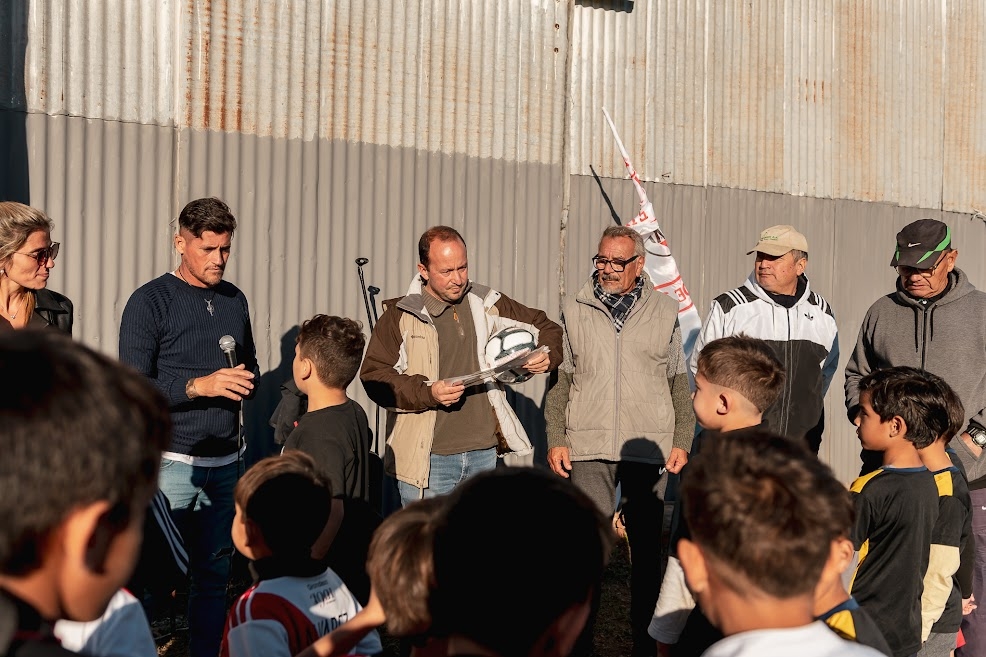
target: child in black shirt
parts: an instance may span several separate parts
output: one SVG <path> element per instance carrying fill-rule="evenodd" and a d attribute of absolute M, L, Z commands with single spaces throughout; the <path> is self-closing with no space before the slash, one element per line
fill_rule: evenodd
<path fill-rule="evenodd" d="M 370 538 L 380 519 L 370 506 L 369 467 L 371 436 L 366 415 L 361 406 L 347 396 L 346 387 L 353 381 L 361 363 L 365 341 L 360 323 L 351 319 L 319 314 L 302 324 L 297 340 L 293 371 L 294 382 L 308 400 L 307 410 L 286 440 L 285 450 L 296 449 L 309 454 L 327 475 L 334 497 L 328 526 L 313 549 L 313 557 L 323 560 L 338 574 L 361 603 L 365 605 L 369 597 L 369 580 L 365 570 L 365 561 Z"/>

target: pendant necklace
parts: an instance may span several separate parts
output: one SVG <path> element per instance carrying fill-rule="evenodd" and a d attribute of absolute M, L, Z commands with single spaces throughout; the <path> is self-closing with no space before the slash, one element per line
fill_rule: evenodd
<path fill-rule="evenodd" d="M 210 316 L 214 316 L 214 307 L 212 303 L 215 296 L 215 292 L 214 290 L 211 298 L 204 299 Z M 181 272 L 180 266 L 176 271 L 177 275 L 181 278 L 182 281 L 191 286 L 185 278 Z"/>

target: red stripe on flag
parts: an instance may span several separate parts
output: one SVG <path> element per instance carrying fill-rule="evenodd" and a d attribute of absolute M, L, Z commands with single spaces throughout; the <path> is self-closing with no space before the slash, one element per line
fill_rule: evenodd
<path fill-rule="evenodd" d="M 654 289 L 661 289 L 666 287 L 671 286 L 681 280 L 681 276 L 680 275 L 671 281 L 666 283 L 654 286 Z"/>

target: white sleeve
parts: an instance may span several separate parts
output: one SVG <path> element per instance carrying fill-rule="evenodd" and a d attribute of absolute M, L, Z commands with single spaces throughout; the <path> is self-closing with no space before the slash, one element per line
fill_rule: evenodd
<path fill-rule="evenodd" d="M 674 557 L 669 557 L 667 566 L 653 617 L 648 628 L 648 633 L 654 640 L 664 644 L 675 644 L 679 639 L 691 611 L 696 607 L 696 603 L 687 587 L 683 570 L 678 559 Z"/>
<path fill-rule="evenodd" d="M 696 338 L 691 354 L 689 365 L 693 378 L 697 371 L 698 358 L 701 351 L 707 343 L 724 336 L 724 314 L 721 307 L 718 302 L 713 301 L 710 307 L 709 313 L 701 329 Z"/>
<path fill-rule="evenodd" d="M 290 652 L 287 631 L 279 621 L 268 619 L 246 621 L 230 629 L 227 635 L 227 641 L 229 652 L 229 657 L 292 657 Z"/>
<path fill-rule="evenodd" d="M 157 649 L 144 610 L 136 598 L 124 590 L 120 590 L 115 594 L 103 616 L 98 620 L 84 623 L 67 621 L 57 621 L 55 628 L 55 633 L 67 649 L 94 657 L 157 657 Z"/>

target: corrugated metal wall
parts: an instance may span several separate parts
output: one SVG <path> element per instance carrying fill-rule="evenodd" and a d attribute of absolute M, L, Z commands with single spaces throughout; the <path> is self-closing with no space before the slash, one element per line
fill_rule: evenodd
<path fill-rule="evenodd" d="M 636 205 L 600 110 L 609 108 L 651 193 L 690 289 L 703 314 L 714 294 L 740 283 L 751 265 L 744 252 L 762 226 L 794 222 L 810 237 L 812 283 L 834 303 L 847 353 L 866 307 L 893 283 L 883 255 L 897 227 L 918 216 L 942 216 L 953 224 L 972 281 L 986 283 L 972 250 L 985 244 L 983 222 L 950 211 L 986 210 L 986 65 L 986 15 L 981 4 L 925 0 L 867 3 L 815 0 L 726 1 L 450 0 L 366 1 L 163 0 L 159 2 L 6 0 L 0 12 L 0 195 L 30 201 L 53 215 L 64 246 L 51 285 L 76 300 L 80 339 L 115 353 L 119 316 L 132 289 L 174 265 L 170 223 L 188 199 L 214 193 L 229 201 L 241 222 L 228 275 L 250 298 L 266 379 L 257 425 L 286 373 L 293 325 L 317 311 L 365 318 L 354 259 L 368 256 L 367 278 L 386 298 L 402 294 L 414 270 L 414 240 L 426 226 L 443 221 L 461 229 L 469 242 L 473 276 L 557 317 L 560 268 L 568 291 L 584 280 L 599 231 L 612 220 L 599 185 L 625 219 Z M 847 478 L 855 464 L 855 443 L 841 413 L 838 378 L 826 404 L 831 423 L 822 452 Z M 542 387 L 528 384 L 517 403 L 535 430 Z"/>
<path fill-rule="evenodd" d="M 983 3 L 918 0 L 869 3 L 808 0 L 776 0 L 750 3 L 745 0 L 635 2 L 631 11 L 612 11 L 612 3 L 586 3 L 574 12 L 572 54 L 572 175 L 589 175 L 591 164 L 601 176 L 622 177 L 621 166 L 599 107 L 607 105 L 625 137 L 633 136 L 630 154 L 644 179 L 690 185 L 710 185 L 825 198 L 850 199 L 965 212 L 986 207 L 986 140 L 980 119 L 986 100 L 986 46 L 980 37 L 984 24 Z"/>
<path fill-rule="evenodd" d="M 986 103 L 986 47 L 980 37 L 986 21 L 982 4 L 923 0 L 865 3 L 807 0 L 777 0 L 751 3 L 742 0 L 585 2 L 575 6 L 572 30 L 570 204 L 565 243 L 565 289 L 571 294 L 584 280 L 601 231 L 613 222 L 606 196 L 624 222 L 636 215 L 637 201 L 600 108 L 608 107 L 647 188 L 690 291 L 704 319 L 714 296 L 743 282 L 752 269 L 752 257 L 745 255 L 761 229 L 774 224 L 792 223 L 807 235 L 811 249 L 808 272 L 812 285 L 832 303 L 838 319 L 844 367 L 868 305 L 893 288 L 893 273 L 888 266 L 896 231 L 911 220 L 931 216 L 951 223 L 961 252 L 959 264 L 981 290 L 986 286 L 986 268 L 979 262 L 986 235 L 984 222 L 965 213 L 986 209 L 986 122 L 981 120 Z M 841 368 L 826 399 L 827 428 L 821 454 L 847 482 L 858 470 L 858 443 L 845 416 Z"/>
<path fill-rule="evenodd" d="M 176 213 L 191 198 L 214 194 L 228 201 L 239 221 L 227 278 L 241 287 L 250 301 L 264 379 L 251 423 L 257 431 L 265 422 L 281 382 L 290 376 L 294 325 L 320 311 L 367 320 L 354 258 L 367 256 L 366 283 L 382 288 L 379 300 L 402 295 L 415 271 L 417 237 L 427 226 L 445 222 L 461 230 L 470 246 L 471 275 L 528 304 L 558 315 L 557 278 L 568 5 L 554 0 L 500 2 L 214 2 L 187 0 L 149 4 L 107 0 L 88 3 L 12 0 L 0 9 L 0 31 L 11 36 L 0 54 L 0 125 L 13 153 L 5 169 L 17 173 L 0 184 L 0 192 L 46 209 L 56 221 L 55 238 L 65 243 L 50 284 L 75 300 L 79 339 L 115 354 L 119 317 L 132 290 L 175 265 L 171 241 Z M 527 424 L 537 432 L 544 377 L 519 387 L 516 404 Z M 370 408 L 358 382 L 350 392 Z"/>

